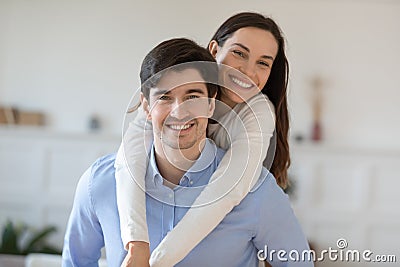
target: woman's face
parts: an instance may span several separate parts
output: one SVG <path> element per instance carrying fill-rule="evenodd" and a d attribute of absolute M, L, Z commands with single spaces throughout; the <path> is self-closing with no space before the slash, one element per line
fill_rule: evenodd
<path fill-rule="evenodd" d="M 241 103 L 254 95 L 263 89 L 269 77 L 273 63 L 278 51 L 278 44 L 274 36 L 268 31 L 253 27 L 246 27 L 238 30 L 229 38 L 225 42 L 222 47 L 214 40 L 210 42 L 209 49 L 211 53 L 215 58 L 217 62 L 234 68 L 234 70 L 227 68 L 223 73 L 223 86 L 221 100 L 232 107 L 237 103 Z"/>

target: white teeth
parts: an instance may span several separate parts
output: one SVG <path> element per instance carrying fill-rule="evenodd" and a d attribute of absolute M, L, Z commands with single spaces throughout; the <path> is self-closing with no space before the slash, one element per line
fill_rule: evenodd
<path fill-rule="evenodd" d="M 183 125 L 169 125 L 170 128 L 176 130 L 183 130 L 187 129 L 191 127 L 191 124 L 187 124 Z"/>
<path fill-rule="evenodd" d="M 244 88 L 248 88 L 252 87 L 252 84 L 246 83 L 234 77 L 231 77 L 232 81 L 238 85 Z"/>

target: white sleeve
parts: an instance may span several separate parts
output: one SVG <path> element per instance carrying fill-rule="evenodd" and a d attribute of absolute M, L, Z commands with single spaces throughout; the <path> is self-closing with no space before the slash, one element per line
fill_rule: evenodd
<path fill-rule="evenodd" d="M 232 127 L 226 127 L 232 140 L 231 147 L 226 153 L 212 177 L 208 185 L 201 193 L 187 213 L 171 232 L 167 235 L 153 252 L 150 259 L 150 266 L 155 267 L 161 266 L 168 267 L 172 266 L 180 261 L 218 225 L 223 219 L 234 207 L 240 203 L 257 181 L 261 173 L 262 165 L 263 161 L 267 154 L 267 150 L 269 146 L 269 141 L 273 133 L 275 126 L 275 115 L 273 106 L 264 96 L 255 98 L 245 108 L 238 113 L 240 117 L 233 117 L 228 123 L 233 123 Z M 184 246 L 180 246 L 177 251 L 177 245 L 183 241 L 184 239 Z M 193 225 L 196 225 L 196 231 L 193 231 Z M 229 128 L 235 129 L 229 132 Z"/>
<path fill-rule="evenodd" d="M 148 155 L 149 141 L 153 138 L 150 124 L 146 120 L 146 115 L 142 107 L 139 106 L 138 113 L 133 121 L 129 125 L 117 154 L 115 165 L 116 192 L 117 196 L 117 203 L 120 220 L 121 237 L 125 248 L 127 247 L 127 243 L 131 241 L 140 241 L 149 242 L 148 231 L 146 219 L 145 184 L 145 177 L 148 161 L 148 156 L 142 155 Z"/>

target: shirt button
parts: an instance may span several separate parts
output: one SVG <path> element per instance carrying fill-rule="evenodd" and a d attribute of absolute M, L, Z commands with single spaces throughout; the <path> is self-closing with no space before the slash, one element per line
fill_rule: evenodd
<path fill-rule="evenodd" d="M 193 181 L 190 181 L 190 184 L 193 185 Z"/>
<path fill-rule="evenodd" d="M 171 194 L 167 195 L 171 198 L 174 196 Z"/>

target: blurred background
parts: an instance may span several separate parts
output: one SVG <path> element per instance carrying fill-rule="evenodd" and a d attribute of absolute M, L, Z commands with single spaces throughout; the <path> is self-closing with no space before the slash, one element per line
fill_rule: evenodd
<path fill-rule="evenodd" d="M 377 254 L 400 256 L 399 242 L 400 238 L 400 176 L 397 168 L 400 164 L 400 78 L 399 71 L 400 53 L 398 49 L 400 41 L 400 0 L 313 0 L 183 1 L 173 0 L 169 1 L 39 0 L 0 0 L 0 227 L 5 226 L 8 219 L 17 224 L 25 223 L 35 230 L 55 225 L 58 231 L 49 236 L 49 243 L 61 249 L 65 227 L 72 204 L 75 187 L 80 176 L 97 157 L 117 150 L 120 141 L 125 110 L 132 96 L 139 86 L 139 71 L 141 62 L 147 52 L 161 41 L 174 37 L 188 37 L 206 46 L 219 25 L 230 16 L 240 11 L 255 11 L 270 16 L 280 25 L 287 42 L 287 54 L 290 66 L 289 101 L 291 117 L 291 142 L 292 164 L 290 171 L 292 182 L 290 196 L 296 213 L 312 245 L 318 250 L 337 248 L 337 239 L 345 238 L 349 249 L 370 250 Z M 324 260 L 316 266 L 350 266 L 367 264 Z M 392 263 L 379 264 L 375 262 L 366 266 L 396 266 Z"/>

